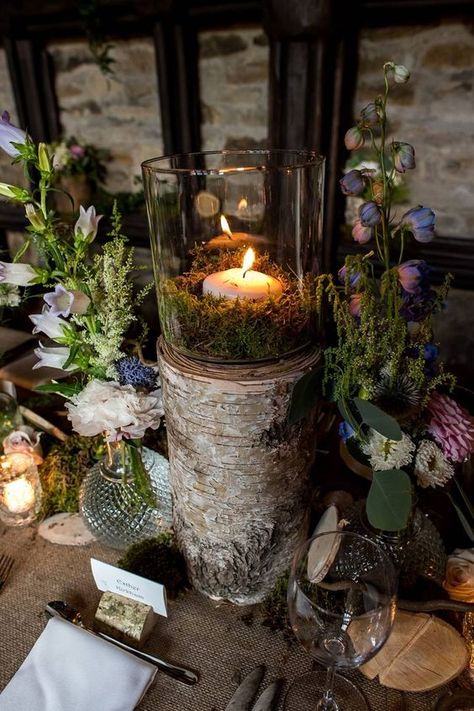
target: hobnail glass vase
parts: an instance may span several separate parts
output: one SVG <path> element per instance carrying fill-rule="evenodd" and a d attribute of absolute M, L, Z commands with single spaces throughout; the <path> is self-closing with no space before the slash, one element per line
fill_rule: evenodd
<path fill-rule="evenodd" d="M 413 507 L 407 527 L 400 531 L 389 532 L 376 529 L 371 526 L 367 518 L 365 499 L 357 502 L 343 512 L 343 518 L 349 522 L 345 529 L 370 537 L 382 546 L 389 554 L 399 572 L 399 582 L 401 589 L 407 590 L 413 587 L 419 577 L 432 580 L 441 586 L 443 581 L 446 567 L 446 551 L 440 535 L 432 521 L 417 506 Z"/>
<path fill-rule="evenodd" d="M 107 444 L 107 453 L 104 459 L 93 466 L 85 477 L 81 488 L 79 505 L 81 514 L 87 527 L 97 540 L 115 549 L 124 549 L 133 543 L 156 536 L 161 531 L 170 527 L 172 519 L 172 501 L 169 480 L 169 462 L 157 452 L 144 447 L 139 449 L 138 453 L 148 474 L 156 505 L 152 505 L 145 500 L 138 490 L 133 477 L 130 450 L 123 441 Z"/>

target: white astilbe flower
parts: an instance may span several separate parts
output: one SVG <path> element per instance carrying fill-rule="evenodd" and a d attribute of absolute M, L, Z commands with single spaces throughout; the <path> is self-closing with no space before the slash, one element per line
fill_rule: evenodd
<path fill-rule="evenodd" d="M 419 445 L 415 460 L 415 474 L 419 485 L 424 488 L 429 487 L 444 486 L 449 479 L 454 475 L 454 468 L 445 458 L 441 449 L 433 442 L 429 440 L 422 440 Z"/>
<path fill-rule="evenodd" d="M 379 471 L 393 469 L 398 469 L 411 463 L 413 453 L 416 447 L 410 437 L 402 432 L 402 439 L 398 441 L 388 439 L 372 429 L 368 442 L 362 444 L 360 449 L 368 456 L 371 466 L 375 471 Z"/>
<path fill-rule="evenodd" d="M 68 412 L 68 417 L 75 431 L 84 436 L 92 436 L 104 433 L 108 441 L 117 441 L 123 439 L 138 439 L 144 436 L 146 429 L 157 429 L 164 414 L 160 390 L 149 393 L 138 392 L 130 385 L 121 386 L 118 382 L 93 380 L 77 395 L 66 405 Z"/>

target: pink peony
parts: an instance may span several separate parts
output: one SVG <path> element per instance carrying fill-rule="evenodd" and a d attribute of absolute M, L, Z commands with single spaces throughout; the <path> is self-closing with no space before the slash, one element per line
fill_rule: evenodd
<path fill-rule="evenodd" d="M 474 420 L 469 413 L 451 398 L 435 391 L 431 396 L 427 407 L 430 417 L 427 430 L 434 438 L 441 448 L 446 458 L 452 462 L 460 462 L 467 458 L 474 450 Z"/>

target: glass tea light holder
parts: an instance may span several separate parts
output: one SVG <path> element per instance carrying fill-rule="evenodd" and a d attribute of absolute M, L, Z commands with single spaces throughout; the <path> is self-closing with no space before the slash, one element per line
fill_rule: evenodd
<path fill-rule="evenodd" d="M 142 165 L 161 329 L 166 343 L 187 356 L 219 363 L 257 362 L 281 358 L 313 344 L 317 338 L 315 281 L 320 269 L 324 159 L 313 152 L 300 150 L 269 150 L 231 151 L 171 155 L 146 161 Z"/>
<path fill-rule="evenodd" d="M 42 492 L 38 470 L 33 458 L 29 454 L 19 453 L 10 453 L 0 457 L 0 518 L 7 526 L 20 526 L 27 525 L 35 519 L 40 509 Z"/>

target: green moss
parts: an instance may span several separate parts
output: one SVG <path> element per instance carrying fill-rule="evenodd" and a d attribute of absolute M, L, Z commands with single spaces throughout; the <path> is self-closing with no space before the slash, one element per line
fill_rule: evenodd
<path fill-rule="evenodd" d="M 134 544 L 128 548 L 124 555 L 118 562 L 118 566 L 140 576 L 160 583 L 166 586 L 166 590 L 169 598 L 173 599 L 188 586 L 188 580 L 185 561 L 177 546 L 173 532 L 168 531 L 160 534 L 156 537 Z"/>
<path fill-rule="evenodd" d="M 272 297 L 259 301 L 220 298 L 202 294 L 202 282 L 209 274 L 241 266 L 245 248 L 231 252 L 223 251 L 215 256 L 198 247 L 190 272 L 174 279 L 166 281 L 160 288 L 160 319 L 166 339 L 178 348 L 207 357 L 235 360 L 247 359 L 254 360 L 276 357 L 305 345 L 314 338 L 316 319 L 314 280 L 309 274 L 301 281 L 272 262 L 267 254 L 258 256 L 253 268 L 279 280 L 283 287 L 282 297 L 276 299 Z"/>
<path fill-rule="evenodd" d="M 101 458 L 104 452 L 103 437 L 83 437 L 76 435 L 72 435 L 64 442 L 53 445 L 48 455 L 38 469 L 43 490 L 42 505 L 39 516 L 42 519 L 59 512 L 78 512 L 79 491 L 82 481 L 92 465 Z"/>
<path fill-rule="evenodd" d="M 287 592 L 289 577 L 289 570 L 279 577 L 274 588 L 268 596 L 266 597 L 261 606 L 262 624 L 269 627 L 273 630 L 284 631 L 285 637 L 294 639 L 289 623 L 288 616 Z"/>

